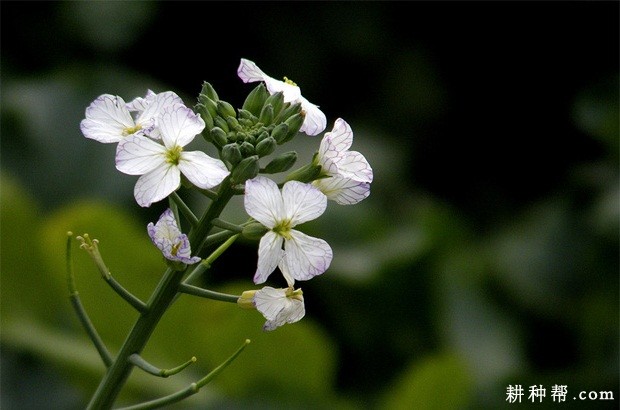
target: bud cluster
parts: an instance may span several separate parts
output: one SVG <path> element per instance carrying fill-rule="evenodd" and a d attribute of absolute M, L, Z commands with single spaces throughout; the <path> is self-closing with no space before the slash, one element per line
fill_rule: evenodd
<path fill-rule="evenodd" d="M 232 173 L 233 183 L 240 184 L 254 177 L 260 172 L 269 174 L 287 171 L 293 166 L 297 158 L 296 152 L 286 152 L 276 157 L 261 170 L 257 159 L 273 154 L 278 146 L 292 140 L 299 131 L 303 123 L 305 115 L 299 102 L 295 103 L 284 102 L 283 92 L 278 92 L 270 95 L 265 86 L 261 83 L 248 95 L 241 109 L 235 110 L 231 104 L 219 98 L 211 84 L 205 82 L 199 95 L 195 108 L 206 124 L 204 136 L 207 141 L 213 143 L 217 148 L 221 158 Z"/>

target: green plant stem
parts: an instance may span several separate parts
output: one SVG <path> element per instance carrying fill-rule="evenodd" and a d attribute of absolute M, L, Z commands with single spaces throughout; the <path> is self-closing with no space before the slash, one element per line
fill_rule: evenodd
<path fill-rule="evenodd" d="M 188 294 L 205 298 L 210 299 L 228 302 L 237 303 L 240 296 L 221 293 L 201 288 L 196 286 L 185 284 L 181 284 L 178 291 Z"/>
<path fill-rule="evenodd" d="M 180 197 L 175 191 L 169 196 L 184 216 L 186 217 L 192 227 L 197 226 L 199 222 L 197 217 L 195 216 L 191 210 Z"/>
<path fill-rule="evenodd" d="M 156 326 L 165 312 L 178 294 L 179 286 L 186 272 L 167 269 L 146 305 L 146 310 L 142 312 L 124 342 L 113 363 L 108 369 L 91 399 L 87 409 L 110 409 L 130 374 L 134 366 L 128 358 L 133 354 L 140 354 L 144 348 Z M 195 255 L 200 252 L 208 234 L 212 227 L 212 220 L 218 217 L 234 194 L 229 177 L 222 182 L 217 197 L 211 204 L 200 220 L 198 225 L 191 230 L 189 236 L 190 243 Z"/>

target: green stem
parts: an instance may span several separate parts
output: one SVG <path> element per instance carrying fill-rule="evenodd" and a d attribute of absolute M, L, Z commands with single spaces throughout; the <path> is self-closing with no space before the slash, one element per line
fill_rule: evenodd
<path fill-rule="evenodd" d="M 195 286 L 187 284 L 181 284 L 179 287 L 179 291 L 188 294 L 205 298 L 233 303 L 237 303 L 240 296 L 221 293 L 205 289 Z"/>
<path fill-rule="evenodd" d="M 178 208 L 187 219 L 192 227 L 197 226 L 199 222 L 197 217 L 196 217 L 191 210 L 180 197 L 175 191 L 170 196 Z"/>
<path fill-rule="evenodd" d="M 188 276 L 183 282 L 185 284 L 189 284 L 207 270 L 208 270 L 213 263 L 224 251 L 229 248 L 239 236 L 239 234 L 235 234 L 230 237 L 212 253 L 197 266 Z M 211 236 L 218 235 L 216 234 Z"/>
<path fill-rule="evenodd" d="M 243 231 L 243 227 L 242 226 L 230 223 L 219 218 L 215 218 L 212 222 L 213 225 L 220 228 L 235 232 L 239 232 L 239 233 Z"/>
<path fill-rule="evenodd" d="M 133 354 L 129 357 L 129 361 L 134 365 L 149 374 L 159 377 L 166 378 L 172 375 L 174 375 L 180 372 L 190 365 L 196 362 L 196 357 L 192 357 L 191 359 L 180 365 L 170 369 L 161 369 L 154 366 L 148 362 L 138 354 Z"/>

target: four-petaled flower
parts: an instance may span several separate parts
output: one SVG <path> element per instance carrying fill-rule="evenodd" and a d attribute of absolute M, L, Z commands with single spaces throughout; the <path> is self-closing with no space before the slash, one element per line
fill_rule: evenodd
<path fill-rule="evenodd" d="M 348 205 L 357 203 L 366 198 L 370 192 L 370 184 L 373 179 L 373 171 L 365 157 L 361 153 L 354 151 L 349 151 L 353 140 L 353 133 L 348 123 L 342 119 L 338 117 L 331 132 L 326 133 L 321 142 L 319 150 L 315 160 L 317 164 L 321 166 L 324 178 L 317 179 L 312 184 L 318 188 L 330 199 L 342 205 Z"/>
<path fill-rule="evenodd" d="M 267 89 L 271 95 L 279 92 L 283 92 L 284 102 L 297 103 L 301 103 L 302 110 L 305 112 L 305 118 L 300 131 L 310 135 L 316 135 L 322 132 L 326 127 L 326 118 L 324 113 L 319 109 L 317 105 L 311 103 L 301 95 L 300 87 L 290 80 L 285 77 L 283 81 L 272 78 L 259 69 L 255 63 L 246 59 L 241 59 L 237 72 L 239 77 L 246 83 L 260 81 L 264 81 Z"/>
<path fill-rule="evenodd" d="M 278 289 L 266 286 L 254 293 L 253 302 L 256 308 L 267 320 L 263 326 L 263 330 L 267 331 L 271 331 L 282 325 L 296 322 L 302 319 L 305 314 L 305 308 L 304 304 L 303 293 L 301 289 L 296 290 L 291 287 L 282 289 Z"/>
<path fill-rule="evenodd" d="M 174 105 L 164 108 L 159 119 L 159 130 L 161 134 L 163 145 L 149 138 L 139 135 L 133 135 L 122 140 L 117 147 L 116 156 L 116 167 L 119 171 L 132 175 L 141 175 L 134 188 L 134 195 L 139 205 L 147 207 L 153 203 L 165 198 L 179 187 L 181 180 L 179 174 L 183 173 L 191 183 L 200 188 L 206 189 L 219 185 L 229 172 L 222 160 L 212 158 L 205 153 L 200 151 L 184 152 L 183 147 L 191 142 L 205 127 L 204 121 L 190 109 L 181 105 Z"/>
<path fill-rule="evenodd" d="M 293 280 L 307 280 L 324 272 L 329 267 L 333 255 L 332 250 L 328 243 L 321 239 L 308 236 L 292 228 L 299 224 L 312 220 L 320 216 L 326 209 L 326 196 L 310 184 L 293 181 L 285 183 L 281 192 L 275 182 L 265 177 L 259 176 L 245 182 L 244 204 L 246 211 L 249 215 L 269 229 L 259 242 L 257 271 L 254 276 L 254 282 L 258 284 L 266 281 L 268 277 L 280 263 L 284 264 Z M 284 255 L 281 254 L 284 246 Z"/>
<path fill-rule="evenodd" d="M 145 98 L 137 98 L 127 104 L 121 97 L 108 94 L 103 94 L 93 101 L 86 110 L 85 117 L 80 124 L 81 131 L 85 137 L 104 143 L 114 143 L 119 142 L 131 135 L 150 135 L 156 128 L 158 116 L 165 107 L 184 103 L 174 92 L 169 91 L 156 94 L 149 90 Z M 131 116 L 132 111 L 136 112 L 136 118 Z"/>
<path fill-rule="evenodd" d="M 147 226 L 148 233 L 152 241 L 168 260 L 181 262 L 185 264 L 195 264 L 202 259 L 196 256 L 191 257 L 190 243 L 186 234 L 181 233 L 177 225 L 175 217 L 172 211 L 168 208 L 160 217 L 156 224 L 150 223 Z"/>

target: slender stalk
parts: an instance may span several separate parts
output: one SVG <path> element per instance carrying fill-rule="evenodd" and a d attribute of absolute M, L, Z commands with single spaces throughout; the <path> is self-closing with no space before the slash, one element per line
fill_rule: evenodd
<path fill-rule="evenodd" d="M 197 226 L 199 222 L 197 217 L 195 216 L 191 210 L 180 197 L 175 191 L 169 196 L 184 216 L 186 217 L 192 227 Z"/>
<path fill-rule="evenodd" d="M 132 355 L 141 353 L 159 321 L 178 293 L 180 284 L 186 271 L 175 271 L 168 268 L 148 301 L 146 310 L 142 312 L 131 330 L 112 365 L 108 369 L 86 409 L 92 410 L 107 409 L 111 407 L 130 374 L 134 366 L 128 358 Z M 189 236 L 191 246 L 194 250 L 194 254 L 198 254 L 201 250 L 208 234 L 212 227 L 212 220 L 218 217 L 234 194 L 228 177 L 221 184 L 217 197 L 211 204 L 200 220 L 198 225 L 191 230 Z"/>
<path fill-rule="evenodd" d="M 178 291 L 188 294 L 205 298 L 233 303 L 237 303 L 240 296 L 221 293 L 201 288 L 196 286 L 185 284 L 181 284 Z"/>

